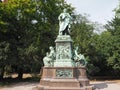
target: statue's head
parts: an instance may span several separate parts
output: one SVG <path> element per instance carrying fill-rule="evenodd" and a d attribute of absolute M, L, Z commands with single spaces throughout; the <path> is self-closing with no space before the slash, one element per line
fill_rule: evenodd
<path fill-rule="evenodd" d="M 78 50 L 78 46 L 76 46 L 75 49 Z"/>
<path fill-rule="evenodd" d="M 68 9 L 63 9 L 63 13 L 64 11 L 66 14 L 67 10 Z"/>
<path fill-rule="evenodd" d="M 53 47 L 51 46 L 48 48 L 51 50 L 53 50 Z"/>

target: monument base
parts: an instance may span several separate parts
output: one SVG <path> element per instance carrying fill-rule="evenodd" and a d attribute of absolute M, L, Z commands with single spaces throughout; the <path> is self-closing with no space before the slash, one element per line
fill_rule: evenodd
<path fill-rule="evenodd" d="M 90 86 L 89 81 L 87 78 L 86 73 L 86 68 L 84 67 L 43 67 L 42 70 L 43 68 L 42 76 L 40 82 L 40 84 L 31 90 L 93 90 L 93 86 Z"/>

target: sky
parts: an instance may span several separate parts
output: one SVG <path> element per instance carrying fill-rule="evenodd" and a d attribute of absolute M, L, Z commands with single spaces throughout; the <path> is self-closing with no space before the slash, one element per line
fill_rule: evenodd
<path fill-rule="evenodd" d="M 88 19 L 94 22 L 97 22 L 104 25 L 104 24 L 108 23 L 106 22 L 112 20 L 112 17 L 114 17 L 114 13 L 113 11 L 119 4 L 119 0 L 66 0 L 67 3 L 72 5 L 72 6 L 76 8 L 75 11 L 75 12 L 79 14 L 83 14 L 85 13 L 91 16 L 88 18 Z"/>

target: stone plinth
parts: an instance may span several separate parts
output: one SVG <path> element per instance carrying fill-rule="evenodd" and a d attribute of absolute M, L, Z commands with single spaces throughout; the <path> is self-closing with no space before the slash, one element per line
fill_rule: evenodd
<path fill-rule="evenodd" d="M 42 76 L 40 82 L 40 84 L 35 88 L 32 90 L 92 90 L 93 87 L 89 85 L 89 81 L 86 76 L 86 68 L 84 67 L 43 67 L 42 70 L 43 68 Z"/>

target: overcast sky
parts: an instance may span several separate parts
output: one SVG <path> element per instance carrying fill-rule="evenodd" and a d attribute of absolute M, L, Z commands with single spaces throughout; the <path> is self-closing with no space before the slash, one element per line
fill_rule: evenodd
<path fill-rule="evenodd" d="M 80 14 L 82 14 L 86 13 L 90 15 L 89 19 L 94 22 L 96 21 L 102 24 L 105 24 L 107 21 L 112 19 L 113 16 L 114 18 L 114 14 L 113 10 L 118 6 L 119 2 L 119 0 L 66 0 L 68 4 L 71 3 L 73 7 L 77 8 L 76 9 L 76 12 Z"/>

